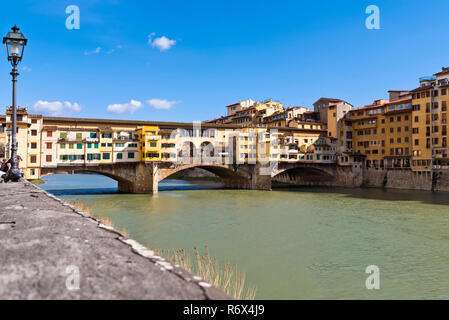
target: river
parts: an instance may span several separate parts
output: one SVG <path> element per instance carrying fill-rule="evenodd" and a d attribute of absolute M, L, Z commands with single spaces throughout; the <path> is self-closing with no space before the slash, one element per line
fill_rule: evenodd
<path fill-rule="evenodd" d="M 194 247 L 208 246 L 211 253 L 220 259 L 236 263 L 247 275 L 247 282 L 258 287 L 256 299 L 449 299 L 449 193 L 438 193 L 373 189 L 303 188 L 267 192 L 259 191 L 209 189 L 191 182 L 169 180 L 161 182 L 159 195 L 130 195 L 117 193 L 117 184 L 111 179 L 96 175 L 56 175 L 47 177 L 43 188 L 63 199 L 82 202 L 90 206 L 95 214 L 109 217 L 117 227 L 126 229 L 130 237 L 152 248 L 168 249 L 175 248 L 190 250 Z M 380 290 L 369 290 L 365 288 L 366 268 L 374 264 L 380 269 Z"/>

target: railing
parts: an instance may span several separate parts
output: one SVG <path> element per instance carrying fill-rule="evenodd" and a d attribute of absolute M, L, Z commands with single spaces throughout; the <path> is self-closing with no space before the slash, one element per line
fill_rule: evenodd
<path fill-rule="evenodd" d="M 432 81 L 436 80 L 436 76 L 423 76 L 425 77 L 420 77 L 419 80 L 419 82 L 428 81 Z"/>

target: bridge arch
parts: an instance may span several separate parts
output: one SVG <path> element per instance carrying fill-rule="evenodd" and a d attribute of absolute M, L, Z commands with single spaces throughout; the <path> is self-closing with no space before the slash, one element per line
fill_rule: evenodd
<path fill-rule="evenodd" d="M 112 179 L 116 181 L 120 184 L 122 183 L 129 184 L 133 183 L 133 176 L 127 176 L 130 178 L 127 178 L 121 174 L 114 172 L 117 170 L 107 170 L 110 168 L 96 167 L 91 168 L 87 167 L 67 167 L 63 168 L 42 168 L 41 172 L 40 177 L 41 178 L 51 175 L 58 174 L 82 174 L 91 173 L 105 176 Z"/>
<path fill-rule="evenodd" d="M 175 168 L 161 170 L 158 175 L 158 182 L 162 181 L 175 174 L 183 171 L 188 169 L 197 168 L 203 169 L 214 174 L 219 177 L 223 180 L 232 179 L 246 180 L 246 178 L 232 170 L 229 166 L 217 164 L 188 164 L 186 165 L 182 165 Z"/>
<path fill-rule="evenodd" d="M 327 167 L 318 165 L 310 164 L 292 164 L 294 165 L 281 166 L 272 176 L 272 181 L 274 186 L 279 185 L 306 185 L 310 186 L 317 185 L 333 185 L 336 180 L 336 173 L 332 167 Z"/>

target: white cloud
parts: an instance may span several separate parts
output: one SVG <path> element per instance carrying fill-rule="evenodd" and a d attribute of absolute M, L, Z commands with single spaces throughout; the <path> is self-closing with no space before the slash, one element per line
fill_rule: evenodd
<path fill-rule="evenodd" d="M 152 99 L 147 101 L 149 105 L 156 109 L 163 110 L 169 110 L 175 105 L 180 103 L 180 101 L 171 101 L 164 99 Z"/>
<path fill-rule="evenodd" d="M 110 49 L 107 53 L 107 54 L 111 54 L 117 51 L 118 50 L 122 49 L 123 47 L 122 45 L 118 45 L 114 48 Z"/>
<path fill-rule="evenodd" d="M 57 101 L 51 102 L 40 100 L 33 105 L 33 107 L 36 112 L 51 116 L 60 116 L 69 115 L 73 113 L 80 112 L 82 108 L 78 103 L 72 103 L 67 101 L 63 102 Z"/>
<path fill-rule="evenodd" d="M 153 33 L 149 35 L 149 38 L 148 43 L 153 47 L 157 48 L 161 51 L 166 51 L 176 44 L 176 40 L 172 40 L 164 36 L 158 38 L 152 39 L 155 34 L 156 33 Z"/>
<path fill-rule="evenodd" d="M 22 67 L 22 71 L 26 72 L 30 72 L 33 70 L 31 68 L 24 66 Z"/>
<path fill-rule="evenodd" d="M 130 103 L 120 104 L 112 104 L 107 107 L 107 111 L 110 113 L 117 114 L 132 114 L 139 109 L 143 107 L 143 105 L 140 101 L 132 100 L 131 99 Z"/>
<path fill-rule="evenodd" d="M 100 53 L 102 49 L 101 47 L 97 47 L 96 49 L 91 51 L 85 50 L 84 55 L 87 55 L 85 56 L 89 55 L 96 54 Z"/>

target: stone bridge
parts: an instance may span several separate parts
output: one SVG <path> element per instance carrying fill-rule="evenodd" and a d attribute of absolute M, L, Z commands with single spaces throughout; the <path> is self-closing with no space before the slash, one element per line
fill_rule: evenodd
<path fill-rule="evenodd" d="M 42 168 L 41 177 L 52 174 L 83 173 L 97 173 L 118 181 L 118 191 L 126 193 L 157 193 L 159 182 L 178 172 L 191 168 L 202 168 L 220 177 L 226 188 L 235 189 L 264 190 L 271 190 L 272 181 L 289 184 L 313 185 L 317 184 L 338 185 L 345 185 L 339 182 L 341 179 L 338 168 L 335 164 L 291 163 L 280 163 L 273 168 L 259 164 L 248 164 L 230 165 L 210 163 L 176 164 L 165 162 L 141 162 L 137 163 L 125 163 L 103 164 L 91 166 L 87 165 L 75 165 L 59 166 L 55 168 Z"/>

